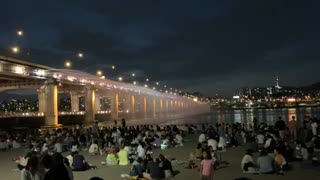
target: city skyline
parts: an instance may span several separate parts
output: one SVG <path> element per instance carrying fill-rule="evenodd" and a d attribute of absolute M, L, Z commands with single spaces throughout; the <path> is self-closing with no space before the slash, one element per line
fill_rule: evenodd
<path fill-rule="evenodd" d="M 315 74 L 319 65 L 318 43 L 320 26 L 317 20 L 320 16 L 318 9 L 320 2 L 316 1 L 303 2 L 299 1 L 219 1 L 213 0 L 205 1 L 170 1 L 152 2 L 143 0 L 139 1 L 107 1 L 100 3 L 90 3 L 85 1 L 51 2 L 36 1 L 32 3 L 24 1 L 13 0 L 2 3 L 3 11 L 0 12 L 0 19 L 4 26 L 0 29 L 0 54 L 41 64 L 61 68 L 68 59 L 73 61 L 72 68 L 95 74 L 98 68 L 106 73 L 106 77 L 123 77 L 124 81 L 133 74 L 135 78 L 140 79 L 150 78 L 150 81 L 155 82 L 191 92 L 199 91 L 208 96 L 219 94 L 230 97 L 237 88 L 247 86 L 254 86 L 273 85 L 275 75 L 282 79 L 282 83 L 291 86 L 305 86 L 320 81 Z M 114 66 L 119 67 L 119 71 L 113 73 L 109 67 Z"/>

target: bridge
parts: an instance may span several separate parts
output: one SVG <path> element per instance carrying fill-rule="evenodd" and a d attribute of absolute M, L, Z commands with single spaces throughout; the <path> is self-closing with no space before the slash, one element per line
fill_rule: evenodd
<path fill-rule="evenodd" d="M 58 119 L 59 115 L 68 114 L 80 114 L 85 116 L 85 123 L 92 123 L 100 113 L 111 113 L 111 119 L 125 118 L 131 120 L 142 118 L 151 120 L 172 115 L 194 115 L 209 112 L 209 105 L 191 98 L 174 93 L 162 92 L 133 84 L 115 81 L 108 79 L 102 79 L 98 76 L 79 71 L 67 69 L 59 69 L 32 63 L 7 57 L 0 56 L 0 92 L 3 91 L 17 89 L 34 89 L 38 94 L 38 112 L 26 113 L 6 113 L 1 116 L 43 116 L 45 126 L 52 127 L 60 126 Z M 71 101 L 71 112 L 58 112 L 58 99 L 59 93 L 69 93 Z M 111 105 L 110 111 L 101 111 L 100 98 L 106 98 L 110 99 Z M 79 112 L 79 100 L 82 96 L 85 100 L 85 112 Z"/>

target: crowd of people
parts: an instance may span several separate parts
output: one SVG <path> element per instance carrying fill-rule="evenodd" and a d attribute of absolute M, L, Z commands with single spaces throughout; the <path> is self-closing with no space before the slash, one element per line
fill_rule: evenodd
<path fill-rule="evenodd" d="M 18 170 L 20 170 L 22 180 L 47 180 L 61 176 L 61 179 L 73 179 L 73 171 L 84 171 L 97 168 L 86 161 L 85 156 L 80 153 L 87 150 L 91 156 L 99 155 L 106 158 L 102 165 L 115 165 L 126 166 L 131 164 L 132 168 L 127 176 L 139 178 L 144 177 L 149 179 L 154 178 L 159 178 L 161 179 L 174 176 L 175 174 L 172 168 L 171 162 L 161 154 L 156 158 L 152 158 L 152 152 L 154 148 L 164 149 L 172 147 L 183 146 L 183 139 L 185 131 L 177 126 L 167 126 L 163 127 L 143 125 L 126 127 L 125 120 L 124 119 L 119 127 L 115 122 L 114 127 L 99 127 L 97 122 L 87 129 L 82 127 L 44 130 L 36 130 L 25 132 L 6 133 L 2 131 L 1 140 L 4 144 L 2 150 L 4 151 L 8 148 L 16 148 L 25 147 L 25 153 L 14 159 L 17 164 Z M 13 144 L 19 144 L 18 146 Z"/>
<path fill-rule="evenodd" d="M 9 133 L 4 131 L 0 131 L 0 150 L 4 151 L 9 148 L 18 148 L 25 147 L 24 154 L 14 159 L 21 174 L 21 180 L 43 180 L 58 179 L 73 180 L 73 171 L 84 171 L 98 168 L 94 165 L 89 163 L 81 152 L 86 151 L 93 156 L 98 155 L 104 157 L 102 165 L 108 165 L 131 166 L 130 172 L 121 176 L 129 178 L 164 179 L 176 176 L 170 160 L 161 154 L 157 157 L 152 157 L 154 149 L 165 149 L 184 145 L 184 137 L 188 134 L 193 134 L 200 131 L 196 148 L 190 155 L 190 160 L 187 168 L 194 168 L 199 166 L 201 179 L 213 179 L 214 170 L 227 165 L 221 158 L 221 153 L 225 152 L 226 148 L 242 145 L 250 146 L 241 161 L 241 169 L 246 173 L 281 174 L 290 169 L 290 161 L 301 161 L 304 167 L 319 166 L 318 158 L 320 150 L 320 143 L 318 123 L 317 119 L 307 117 L 300 126 L 294 116 L 287 123 L 280 118 L 274 125 L 268 125 L 264 123 L 259 123 L 255 118 L 252 125 L 239 123 L 231 124 L 227 123 L 203 124 L 199 126 L 187 125 L 179 127 L 174 125 L 161 127 L 149 125 L 133 126 L 127 126 L 124 119 L 119 126 L 116 120 L 113 127 L 102 127 L 95 123 L 89 128 L 80 127 L 45 130 L 18 131 Z M 255 161 L 254 153 L 260 153 Z M 99 179 L 97 176 L 92 179 Z"/>

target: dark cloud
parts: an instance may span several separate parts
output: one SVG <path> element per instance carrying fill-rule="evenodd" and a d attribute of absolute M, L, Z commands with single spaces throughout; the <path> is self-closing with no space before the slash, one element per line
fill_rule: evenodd
<path fill-rule="evenodd" d="M 75 68 L 92 73 L 98 68 L 104 70 L 112 78 L 121 75 L 131 80 L 130 75 L 134 71 L 137 75 L 137 79 L 141 81 L 147 77 L 155 81 L 159 81 L 170 86 L 188 90 L 202 91 L 210 95 L 217 93 L 231 95 L 234 90 L 243 86 L 257 86 L 272 85 L 276 76 L 280 76 L 282 83 L 289 85 L 305 85 L 319 80 L 314 74 L 317 70 L 319 56 L 318 52 L 320 39 L 319 7 L 320 2 L 313 0 L 308 1 L 246 0 L 203 0 L 199 1 L 185 0 L 156 1 L 144 0 L 127 0 L 91 2 L 83 0 L 53 1 L 22 1 L 15 0 L 2 3 L 2 10 L 0 14 L 0 20 L 3 26 L 0 30 L 0 54 L 10 55 L 7 47 L 17 43 L 30 55 L 22 54 L 16 57 L 27 59 L 34 62 L 57 67 L 61 67 L 66 58 L 75 62 Z M 17 28 L 21 28 L 27 33 L 23 39 L 16 38 L 14 32 Z M 78 59 L 75 54 L 80 51 L 86 55 L 83 60 Z M 118 71 L 110 71 L 111 65 L 117 65 Z"/>

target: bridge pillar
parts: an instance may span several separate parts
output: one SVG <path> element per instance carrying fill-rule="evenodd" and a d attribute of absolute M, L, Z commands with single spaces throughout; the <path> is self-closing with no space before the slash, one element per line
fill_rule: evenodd
<path fill-rule="evenodd" d="M 111 105 L 111 117 L 113 120 L 117 120 L 119 117 L 119 95 L 116 91 L 115 93 L 111 93 L 110 95 Z"/>
<path fill-rule="evenodd" d="M 45 90 L 45 86 L 43 86 L 39 88 L 38 91 L 38 112 L 43 113 L 45 113 L 46 108 L 45 104 L 46 100 Z"/>
<path fill-rule="evenodd" d="M 101 110 L 101 97 L 96 94 L 95 99 L 95 112 L 96 112 Z"/>
<path fill-rule="evenodd" d="M 80 96 L 79 93 L 76 92 L 72 92 L 70 93 L 71 97 L 71 111 L 76 112 L 80 111 L 79 110 L 79 100 Z"/>
<path fill-rule="evenodd" d="M 135 96 L 130 92 L 125 92 L 124 99 L 124 111 L 126 112 L 123 112 L 128 114 L 128 116 L 126 117 L 130 118 L 134 118 L 135 112 L 136 111 L 135 106 Z"/>
<path fill-rule="evenodd" d="M 156 107 L 157 109 L 156 101 L 156 97 L 153 97 L 152 104 L 152 109 L 153 115 L 155 115 L 157 111 Z"/>
<path fill-rule="evenodd" d="M 48 127 L 54 127 L 59 126 L 58 121 L 58 87 L 56 81 L 52 79 L 48 79 L 45 84 L 45 89 L 44 87 L 45 93 L 45 126 Z"/>
<path fill-rule="evenodd" d="M 85 89 L 85 121 L 88 122 L 93 122 L 95 119 L 95 90 L 93 86 L 87 86 Z"/>
<path fill-rule="evenodd" d="M 161 112 L 162 114 L 163 110 L 163 100 L 161 99 L 159 99 L 159 112 Z"/>
<path fill-rule="evenodd" d="M 167 98 L 165 101 L 165 110 L 168 114 L 169 110 L 169 100 Z"/>

